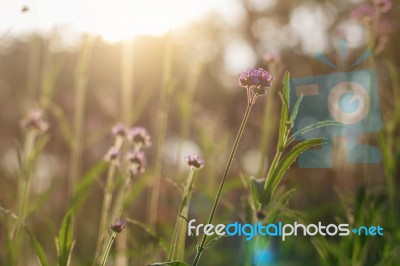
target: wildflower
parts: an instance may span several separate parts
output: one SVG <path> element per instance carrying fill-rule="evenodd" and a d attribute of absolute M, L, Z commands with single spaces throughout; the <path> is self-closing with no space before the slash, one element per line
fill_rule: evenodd
<path fill-rule="evenodd" d="M 134 127 L 130 129 L 129 129 L 127 133 L 127 136 L 129 140 L 133 143 L 137 150 L 151 146 L 151 143 L 150 136 L 145 128 L 141 127 Z"/>
<path fill-rule="evenodd" d="M 115 136 L 125 136 L 127 131 L 127 127 L 123 124 L 121 123 L 119 123 L 115 125 L 112 129 L 112 134 Z"/>
<path fill-rule="evenodd" d="M 118 233 L 120 233 L 126 226 L 126 221 L 123 219 L 115 219 L 115 223 L 110 225 L 110 229 L 115 232 Z"/>
<path fill-rule="evenodd" d="M 20 125 L 23 130 L 33 129 L 38 131 L 39 134 L 43 133 L 47 131 L 49 127 L 48 123 L 42 119 L 43 113 L 42 115 L 42 111 L 38 110 L 36 110 L 29 113 L 28 114 L 22 121 L 21 119 Z"/>
<path fill-rule="evenodd" d="M 192 155 L 188 155 L 184 157 L 185 160 L 188 165 L 193 169 L 202 169 L 200 168 L 204 167 L 205 162 L 204 161 L 200 156 L 194 153 Z"/>
<path fill-rule="evenodd" d="M 392 7 L 392 1 L 390 0 L 373 0 L 373 3 L 376 8 L 382 13 L 385 13 L 389 11 Z"/>
<path fill-rule="evenodd" d="M 143 173 L 145 170 L 146 163 L 146 159 L 144 153 L 140 151 L 132 151 L 127 154 L 126 159 L 131 163 L 130 170 L 133 175 L 135 175 L 138 173 Z"/>
<path fill-rule="evenodd" d="M 277 64 L 281 62 L 281 57 L 279 53 L 275 52 L 269 52 L 265 53 L 263 57 L 264 61 L 268 64 Z"/>
<path fill-rule="evenodd" d="M 262 220 L 266 217 L 266 215 L 264 211 L 262 210 L 258 210 L 256 214 L 257 218 L 257 219 Z"/>
<path fill-rule="evenodd" d="M 104 157 L 104 160 L 110 162 L 118 158 L 118 157 L 121 153 L 121 150 L 120 150 L 115 147 L 111 147 L 108 151 Z"/>
<path fill-rule="evenodd" d="M 273 77 L 269 72 L 261 68 L 256 69 L 249 69 L 237 76 L 239 77 L 238 82 L 239 86 L 243 87 L 247 89 L 247 94 L 249 103 L 255 104 L 254 103 L 258 96 L 266 94 L 268 89 L 272 84 Z"/>
<path fill-rule="evenodd" d="M 357 7 L 352 11 L 351 16 L 353 19 L 357 20 L 366 24 L 370 24 L 372 21 L 373 17 L 375 13 L 375 10 L 373 6 L 369 4 L 364 4 Z"/>

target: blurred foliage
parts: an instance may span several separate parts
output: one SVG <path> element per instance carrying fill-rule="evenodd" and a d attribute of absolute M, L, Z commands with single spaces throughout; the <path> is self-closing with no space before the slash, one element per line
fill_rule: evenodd
<path fill-rule="evenodd" d="M 182 164 L 184 154 L 194 147 L 201 151 L 207 165 L 199 174 L 195 183 L 189 216 L 204 221 L 209 211 L 232 140 L 246 106 L 245 92 L 236 85 L 236 67 L 269 67 L 263 56 L 270 51 L 278 51 L 281 56 L 280 70 L 287 70 L 297 77 L 330 73 L 335 71 L 316 60 L 313 56 L 321 46 L 332 61 L 339 60 L 336 44 L 342 35 L 351 39 L 351 33 L 342 33 L 355 25 L 346 24 L 352 9 L 359 1 L 331 0 L 311 1 L 295 0 L 271 1 L 243 0 L 238 3 L 242 14 L 236 21 L 226 22 L 214 13 L 201 20 L 172 32 L 169 86 L 174 88 L 165 103 L 160 89 L 165 87 L 163 64 L 167 42 L 165 37 L 136 36 L 131 45 L 135 53 L 132 74 L 134 78 L 132 125 L 144 126 L 156 139 L 158 124 L 157 114 L 161 105 L 169 111 L 162 162 L 160 193 L 156 228 L 140 229 L 144 226 L 129 226 L 129 257 L 137 266 L 149 262 L 146 255 L 159 259 L 166 256 L 165 251 L 156 247 L 160 239 L 170 239 L 180 200 L 180 192 L 174 184 L 183 184 L 188 171 Z M 13 211 L 16 207 L 16 200 L 18 163 L 17 154 L 23 134 L 18 122 L 29 110 L 40 107 L 44 110 L 50 124 L 47 147 L 38 155 L 30 193 L 32 209 L 25 221 L 30 227 L 29 235 L 32 242 L 41 244 L 51 266 L 57 261 L 54 238 L 71 203 L 75 206 L 74 239 L 58 245 L 67 249 L 61 254 L 63 261 L 67 260 L 73 244 L 72 265 L 89 265 L 93 258 L 100 217 L 105 164 L 99 163 L 112 143 L 110 127 L 121 120 L 121 43 L 109 44 L 98 38 L 93 41 L 90 61 L 88 67 L 82 138 L 81 181 L 73 198 L 67 191 L 71 150 L 73 142 L 76 83 L 75 77 L 81 48 L 65 49 L 59 45 L 59 38 L 64 32 L 55 30 L 50 36 L 36 34 L 20 37 L 14 36 L 12 30 L 0 40 L 0 193 L 0 206 Z M 365 192 L 363 201 L 359 200 L 364 167 L 357 165 L 337 165 L 332 169 L 290 169 L 283 180 L 284 187 L 297 188 L 287 210 L 292 219 L 306 216 L 307 221 L 330 222 L 339 217 L 347 217 L 349 210 L 386 215 L 388 209 L 392 220 L 388 222 L 387 232 L 391 238 L 388 246 L 371 255 L 371 262 L 376 263 L 383 254 L 392 254 L 399 242 L 399 233 L 394 220 L 400 220 L 398 203 L 400 146 L 399 139 L 400 125 L 399 104 L 400 34 L 397 26 L 382 52 L 375 59 L 384 127 L 378 138 L 374 134 L 369 141 L 380 144 L 384 163 L 368 166 L 371 185 L 379 192 Z M 260 101 L 255 105 L 224 192 L 215 223 L 244 220 L 241 198 L 244 192 L 239 178 L 240 174 L 256 175 L 260 167 L 255 163 L 246 166 L 247 151 L 258 151 L 265 104 Z M 275 265 L 315 265 L 320 260 L 309 239 L 297 237 L 283 242 L 271 241 Z M 220 239 L 203 257 L 199 265 L 242 265 L 246 255 L 240 237 Z M 134 221 L 144 221 L 146 217 L 146 204 L 149 192 L 145 182 L 155 174 L 150 170 L 133 183 L 125 214 Z M 280 103 L 276 88 L 281 85 L 276 81 L 269 97 L 276 103 L 270 111 L 272 127 L 278 127 Z M 361 38 L 361 43 L 352 43 L 346 63 L 350 65 L 366 48 L 366 38 Z M 5 259 L 4 219 L 0 215 L 0 265 Z M 339 250 L 328 255 L 335 262 L 348 262 L 352 260 Z M 275 145 L 268 145 L 265 163 L 267 169 L 274 153 Z M 395 22 L 400 13 L 400 6 L 395 6 L 386 16 Z M 156 146 L 149 153 L 149 170 L 155 165 Z M 24 251 L 21 263 L 31 263 L 33 251 Z M 278 141 L 277 130 L 272 130 L 268 136 L 268 143 Z M 188 239 L 187 256 L 195 252 L 192 239 Z M 314 32 L 309 25 L 318 25 L 323 16 L 323 27 Z M 275 80 L 280 82 L 284 71 L 276 71 Z M 352 200 L 343 203 L 342 193 L 347 193 Z M 335 244 L 325 250 L 334 250 L 340 241 L 328 239 Z M 361 243 L 359 247 L 375 248 L 375 244 Z M 313 13 L 315 20 L 302 19 Z M 232 64 L 232 49 L 237 66 Z M 366 217 L 365 223 L 374 221 Z M 353 243 L 341 243 L 344 247 Z M 367 63 L 359 68 L 368 68 Z M 326 44 L 320 46 L 318 40 Z M 373 206 L 368 206 L 367 198 Z"/>

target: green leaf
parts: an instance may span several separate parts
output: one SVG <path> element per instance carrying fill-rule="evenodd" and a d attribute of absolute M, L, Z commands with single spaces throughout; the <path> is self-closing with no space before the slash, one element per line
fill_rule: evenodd
<path fill-rule="evenodd" d="M 173 262 L 158 262 L 147 265 L 149 266 L 190 266 L 189 264 L 182 262 L 175 261 Z"/>
<path fill-rule="evenodd" d="M 102 161 L 101 161 L 88 170 L 78 183 L 71 202 L 70 207 L 75 209 L 75 211 L 79 208 L 82 203 L 87 195 L 89 191 L 92 187 L 92 185 L 100 175 L 104 172 L 107 167 L 107 163 Z"/>
<path fill-rule="evenodd" d="M 59 266 L 65 266 L 69 265 L 70 261 L 71 251 L 72 253 L 73 241 L 72 239 L 73 235 L 73 213 L 72 209 L 69 209 L 64 217 L 64 218 L 61 225 L 59 233 L 58 238 L 56 238 L 58 254 Z"/>
<path fill-rule="evenodd" d="M 279 191 L 274 195 L 274 199 L 273 202 L 269 208 L 270 209 L 266 212 L 269 213 L 268 218 L 268 223 L 273 223 L 278 215 L 278 212 L 281 211 L 283 206 L 287 204 L 287 203 L 293 195 L 295 191 L 295 189 L 292 189 L 285 192 L 284 193 L 282 188 L 282 192 L 279 192 Z"/>
<path fill-rule="evenodd" d="M 28 234 L 32 244 L 40 262 L 41 266 L 45 266 L 49 265 L 47 261 L 47 259 L 43 249 L 33 233 L 27 226 L 24 226 L 24 228 L 27 233 Z"/>
<path fill-rule="evenodd" d="M 289 72 L 286 72 L 283 82 L 284 87 L 283 88 L 283 96 L 280 92 L 279 94 L 281 98 L 282 103 L 280 120 L 279 127 L 278 146 L 278 150 L 282 149 L 285 139 L 287 128 L 289 109 L 288 103 L 289 103 L 290 81 L 290 76 Z"/>
<path fill-rule="evenodd" d="M 282 160 L 278 164 L 271 176 L 265 189 L 264 190 L 264 201 L 266 201 L 273 195 L 276 188 L 279 184 L 284 174 L 289 168 L 299 155 L 303 152 L 314 146 L 329 142 L 327 140 L 318 138 L 316 139 L 309 139 L 302 142 L 294 146 Z"/>
<path fill-rule="evenodd" d="M 287 103 L 291 102 L 290 101 L 290 73 L 287 71 L 285 74 L 283 82 L 284 84 L 284 96 Z"/>
<path fill-rule="evenodd" d="M 33 233 L 26 224 L 22 222 L 16 214 L 9 210 L 0 206 L 0 212 L 10 217 L 17 222 L 18 222 L 22 225 L 29 237 L 40 262 L 41 266 L 46 266 L 50 264 L 48 264 L 46 256 L 42 247 L 38 241 Z"/>
<path fill-rule="evenodd" d="M 292 135 L 289 140 L 289 143 L 291 143 L 297 136 L 302 135 L 311 131 L 322 127 L 331 126 L 338 126 L 343 125 L 342 123 L 332 120 L 324 120 L 326 121 L 321 121 L 311 125 L 303 128 L 299 130 Z"/>
<path fill-rule="evenodd" d="M 210 241 L 205 247 L 204 249 L 207 249 L 217 242 L 218 240 L 224 237 L 229 237 L 226 235 L 219 235 L 217 236 Z"/>
<path fill-rule="evenodd" d="M 164 249 L 167 253 L 169 249 L 167 242 L 163 239 L 163 238 L 159 236 L 155 230 L 151 227 L 144 223 L 134 219 L 126 218 L 127 222 L 131 223 L 140 227 L 143 229 L 150 235 L 155 239 L 156 239 L 160 247 Z M 163 265 L 162 263 L 161 265 Z"/>
<path fill-rule="evenodd" d="M 299 107 L 301 102 L 303 98 L 303 94 L 301 94 L 301 96 L 297 98 L 296 102 L 293 109 L 292 113 L 290 117 L 290 122 L 292 128 L 294 123 L 294 122 L 297 116 Z"/>

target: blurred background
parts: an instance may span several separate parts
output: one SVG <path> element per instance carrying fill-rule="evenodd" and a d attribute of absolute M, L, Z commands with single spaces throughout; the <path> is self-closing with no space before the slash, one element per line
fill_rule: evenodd
<path fill-rule="evenodd" d="M 337 71 L 315 59 L 315 55 L 322 52 L 334 62 L 340 62 L 339 40 L 347 40 L 348 48 L 344 71 L 369 47 L 368 28 L 361 22 L 351 18 L 351 11 L 364 1 L 354 0 L 227 0 L 103 1 L 4 0 L 0 4 L 0 205 L 14 210 L 17 184 L 15 174 L 18 170 L 17 150 L 24 135 L 18 123 L 29 111 L 40 108 L 49 122 L 49 141 L 36 163 L 31 193 L 34 211 L 29 218 L 29 222 L 51 261 L 55 260 L 54 236 L 68 206 L 72 187 L 69 180 L 78 180 L 94 168 L 112 144 L 111 127 L 118 122 L 147 128 L 152 138 L 153 146 L 147 151 L 148 165 L 146 172 L 133 182 L 125 216 L 146 222 L 146 206 L 150 194 L 147 182 L 154 174 L 157 163 L 161 161 L 161 180 L 156 230 L 166 239 L 170 239 L 181 195 L 174 183 L 184 183 L 188 170 L 182 156 L 195 152 L 201 154 L 207 165 L 198 174 L 189 216 L 205 222 L 220 180 L 222 171 L 246 106 L 245 90 L 237 86 L 237 74 L 251 67 L 264 67 L 274 74 L 274 83 L 270 93 L 257 102 L 252 112 L 234 163 L 215 222 L 229 222 L 242 219 L 243 185 L 238 177 L 240 173 L 262 178 L 275 151 L 280 102 L 277 90 L 281 88 L 283 73 L 288 70 L 295 77 L 329 74 Z M 294 165 L 284 178 L 284 186 L 297 189 L 289 205 L 292 209 L 304 212 L 311 221 L 329 222 L 346 212 L 340 203 L 338 194 L 345 193 L 352 198 L 364 180 L 365 166 L 348 164 L 336 157 L 333 169 L 301 169 Z M 398 18 L 400 7 L 395 4 L 384 16 L 387 22 L 376 37 L 375 49 L 379 48 L 372 66 L 378 72 L 378 84 L 384 127 L 388 126 L 393 137 L 397 141 L 399 120 L 393 121 L 396 99 L 400 90 L 391 82 L 399 78 L 396 72 L 400 66 Z M 98 170 L 96 179 L 76 216 L 76 244 L 73 255 L 73 265 L 89 265 L 93 255 L 102 200 L 102 184 L 106 172 Z M 318 256 L 308 238 L 300 237 L 274 243 L 268 263 L 297 266 L 300 259 L 307 266 L 318 263 Z M 237 238 L 221 240 L 202 257 L 201 265 L 244 265 L 243 242 Z M 165 253 L 158 251 L 148 254 L 147 246 L 157 242 L 140 228 L 130 224 L 127 233 L 131 237 L 129 255 L 132 265 L 144 265 L 143 255 L 163 260 Z M 385 189 L 388 171 L 383 163 L 367 166 L 372 185 Z M 396 143 L 391 171 L 394 180 L 398 179 L 398 156 L 400 148 Z M 26 251 L 26 265 L 36 265 L 32 249 Z M 379 147 L 379 134 L 371 134 L 369 142 Z M 5 247 L 3 228 L 0 235 L 0 251 Z M 196 250 L 189 239 L 188 258 Z M 371 68 L 370 61 L 356 67 L 360 69 Z M 268 123 L 268 128 L 263 130 L 264 123 Z"/>

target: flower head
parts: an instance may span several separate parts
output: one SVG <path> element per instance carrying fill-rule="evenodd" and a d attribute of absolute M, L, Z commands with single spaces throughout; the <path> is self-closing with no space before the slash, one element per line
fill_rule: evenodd
<path fill-rule="evenodd" d="M 146 160 L 145 154 L 141 151 L 132 151 L 127 153 L 126 158 L 130 163 L 130 170 L 133 175 L 135 175 L 139 173 L 143 173 L 145 171 L 146 163 L 147 163 Z"/>
<path fill-rule="evenodd" d="M 115 147 L 111 147 L 108 151 L 104 157 L 104 160 L 107 161 L 111 162 L 112 161 L 118 158 L 121 153 L 121 150 L 120 150 Z"/>
<path fill-rule="evenodd" d="M 385 13 L 389 11 L 392 7 L 392 5 L 393 5 L 391 0 L 373 0 L 373 3 L 376 8 L 382 13 Z"/>
<path fill-rule="evenodd" d="M 115 232 L 118 233 L 120 233 L 126 226 L 126 221 L 123 219 L 115 219 L 115 223 L 110 225 L 110 229 Z"/>
<path fill-rule="evenodd" d="M 357 7 L 352 11 L 351 16 L 354 19 L 364 23 L 369 24 L 372 22 L 373 17 L 375 13 L 375 10 L 373 6 L 369 4 L 364 4 Z"/>
<path fill-rule="evenodd" d="M 21 120 L 20 125 L 23 130 L 33 129 L 37 131 L 38 131 L 39 134 L 47 131 L 49 127 L 49 124 L 45 121 L 42 119 L 43 114 L 41 110 L 34 110 L 36 111 L 29 112 L 27 116 L 23 119 Z"/>
<path fill-rule="evenodd" d="M 141 127 L 134 127 L 130 129 L 129 129 L 127 133 L 127 136 L 129 140 L 133 143 L 138 150 L 142 148 L 145 148 L 151 146 L 151 143 L 150 136 L 145 128 Z"/>
<path fill-rule="evenodd" d="M 262 210 L 258 210 L 256 214 L 257 218 L 257 219 L 262 220 L 266 217 L 266 215 L 264 211 Z"/>
<path fill-rule="evenodd" d="M 194 153 L 193 154 L 185 156 L 184 158 L 187 164 L 193 169 L 199 169 L 203 167 L 204 167 L 205 162 L 204 161 L 200 156 Z"/>
<path fill-rule="evenodd" d="M 120 123 L 117 124 L 113 127 L 111 131 L 114 136 L 125 136 L 127 132 L 127 128 L 124 124 Z"/>
<path fill-rule="evenodd" d="M 273 77 L 269 72 L 261 68 L 256 69 L 249 69 L 237 76 L 239 77 L 238 82 L 239 86 L 243 87 L 247 89 L 247 94 L 249 103 L 255 104 L 254 103 L 258 96 L 266 94 L 268 89 L 272 84 Z"/>

